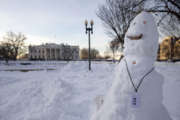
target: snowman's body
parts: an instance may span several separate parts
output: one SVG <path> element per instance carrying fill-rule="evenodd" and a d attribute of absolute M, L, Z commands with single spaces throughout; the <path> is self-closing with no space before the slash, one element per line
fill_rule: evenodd
<path fill-rule="evenodd" d="M 155 71 L 153 63 L 154 65 L 154 60 L 155 62 L 158 45 L 158 35 L 157 28 L 155 24 L 154 20 L 151 14 L 143 12 L 137 16 L 132 22 L 126 34 L 125 41 L 125 48 L 124 53 L 125 57 L 121 61 L 116 70 L 116 78 L 114 81 L 110 90 L 106 96 L 103 104 L 101 108 L 92 116 L 92 120 L 171 120 L 165 108 L 162 103 L 163 101 L 162 84 L 163 86 L 163 77 Z M 137 100 L 135 106 L 133 103 L 134 95 Z M 138 88 L 137 93 L 135 90 L 141 81 L 142 79 L 142 82 Z M 134 88 L 130 78 L 131 77 L 135 86 Z"/>

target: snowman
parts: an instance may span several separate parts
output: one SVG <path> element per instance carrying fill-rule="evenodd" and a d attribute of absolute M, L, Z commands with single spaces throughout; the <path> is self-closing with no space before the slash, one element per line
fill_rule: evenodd
<path fill-rule="evenodd" d="M 141 12 L 140 14 L 136 16 L 134 20 L 132 21 L 128 30 L 125 36 L 124 53 L 124 57 L 118 65 L 115 71 L 117 76 L 113 82 L 112 86 L 104 99 L 104 102 L 100 109 L 92 116 L 91 120 L 171 120 L 171 119 L 166 109 L 163 104 L 163 95 L 162 91 L 163 81 L 163 77 L 155 70 L 154 63 L 156 59 L 158 46 L 158 33 L 156 25 L 153 16 L 149 13 L 145 12 Z"/>

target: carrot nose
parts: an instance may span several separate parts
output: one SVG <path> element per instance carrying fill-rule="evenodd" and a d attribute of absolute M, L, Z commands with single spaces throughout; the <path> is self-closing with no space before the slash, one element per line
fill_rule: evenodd
<path fill-rule="evenodd" d="M 136 61 L 133 61 L 132 64 L 136 64 Z"/>

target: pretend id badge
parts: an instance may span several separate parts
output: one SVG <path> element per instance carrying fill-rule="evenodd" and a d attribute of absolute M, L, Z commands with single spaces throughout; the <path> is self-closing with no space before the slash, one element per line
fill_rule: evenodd
<path fill-rule="evenodd" d="M 141 104 L 141 98 L 139 94 L 137 93 L 133 93 L 131 97 L 131 102 L 130 100 L 132 108 L 139 108 Z"/>

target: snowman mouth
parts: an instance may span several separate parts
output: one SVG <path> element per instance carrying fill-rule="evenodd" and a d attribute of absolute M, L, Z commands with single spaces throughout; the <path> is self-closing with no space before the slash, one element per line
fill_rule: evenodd
<path fill-rule="evenodd" d="M 127 39 L 128 38 L 131 40 L 140 40 L 143 36 L 143 34 L 138 34 L 140 35 L 127 35 Z"/>

